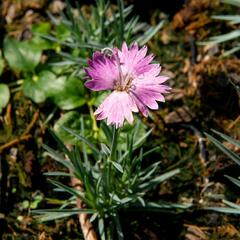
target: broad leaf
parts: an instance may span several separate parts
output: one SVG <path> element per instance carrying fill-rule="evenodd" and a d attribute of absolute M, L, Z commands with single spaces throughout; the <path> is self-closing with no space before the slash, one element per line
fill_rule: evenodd
<path fill-rule="evenodd" d="M 2 73 L 4 68 L 4 60 L 0 51 L 0 77 Z"/>
<path fill-rule="evenodd" d="M 6 107 L 7 104 L 10 98 L 10 92 L 8 86 L 5 84 L 0 84 L 0 114 L 2 110 L 5 106 Z"/>
<path fill-rule="evenodd" d="M 4 50 L 4 55 L 10 67 L 14 70 L 30 72 L 33 71 L 40 61 L 41 55 L 41 50 L 40 50 L 33 44 L 28 41 L 20 42 L 19 42 L 14 39 L 6 37 L 3 44 Z"/>
<path fill-rule="evenodd" d="M 40 103 L 45 101 L 47 97 L 49 97 L 56 92 L 57 89 L 61 88 L 61 78 L 56 78 L 55 74 L 49 71 L 44 71 L 40 72 L 39 76 L 35 76 L 32 78 L 26 78 L 23 84 L 23 91 L 25 95 L 32 99 L 35 103 Z"/>
<path fill-rule="evenodd" d="M 59 91 L 54 93 L 56 94 L 53 97 L 53 99 L 56 105 L 58 105 L 61 109 L 66 110 L 70 110 L 81 106 L 85 104 L 86 101 L 84 96 L 85 90 L 84 86 L 82 82 L 82 81 L 77 78 L 73 77 L 68 77 L 70 78 L 66 78 L 63 84 L 63 88 Z"/>

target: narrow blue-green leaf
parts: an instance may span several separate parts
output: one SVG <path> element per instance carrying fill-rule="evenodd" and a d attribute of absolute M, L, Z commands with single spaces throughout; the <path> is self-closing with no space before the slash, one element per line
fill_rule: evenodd
<path fill-rule="evenodd" d="M 144 208 L 146 205 L 146 204 L 143 198 L 139 196 L 138 195 L 137 199 Z"/>
<path fill-rule="evenodd" d="M 240 37 L 240 30 L 236 30 L 232 31 L 228 33 L 216 36 L 211 37 L 208 41 L 206 41 L 198 43 L 200 45 L 211 44 L 215 44 L 224 42 Z"/>
<path fill-rule="evenodd" d="M 54 185 L 59 188 L 68 193 L 79 198 L 84 199 L 84 194 L 77 190 L 73 188 L 67 186 L 59 182 L 49 179 L 47 180 L 49 181 Z"/>
<path fill-rule="evenodd" d="M 47 213 L 49 214 L 44 214 L 37 216 L 35 216 L 35 219 L 40 222 L 52 221 L 55 220 L 63 218 L 66 218 L 76 214 L 77 213 L 50 213 L 52 214 Z"/>
<path fill-rule="evenodd" d="M 162 20 L 158 23 L 159 24 L 153 27 L 150 27 L 147 32 L 146 32 L 140 37 L 135 41 L 139 42 L 139 45 L 143 45 L 147 43 L 153 36 L 154 38 L 154 34 L 155 36 L 157 32 L 164 26 L 166 22 L 165 20 Z"/>
<path fill-rule="evenodd" d="M 193 204 L 179 204 L 167 202 L 145 202 L 146 205 L 143 207 L 142 205 L 136 204 L 132 205 L 132 208 L 128 209 L 131 211 L 139 211 L 156 212 L 160 212 L 173 209 L 187 209 L 193 206 L 191 205 Z"/>
<path fill-rule="evenodd" d="M 101 240 L 106 240 L 104 228 L 104 222 L 103 218 L 99 218 L 98 223 L 98 229 Z"/>
<path fill-rule="evenodd" d="M 121 44 L 124 39 L 124 18 L 123 14 L 124 4 L 123 0 L 117 0 L 118 5 L 119 17 L 119 40 Z"/>
<path fill-rule="evenodd" d="M 76 214 L 83 213 L 92 214 L 96 212 L 96 211 L 92 209 L 78 208 L 64 209 L 60 209 L 60 208 L 58 209 L 44 209 L 32 210 L 31 212 L 35 214 L 39 214 L 52 213 L 71 213 Z"/>
<path fill-rule="evenodd" d="M 151 177 L 153 173 L 157 170 L 158 167 L 160 162 L 157 162 L 153 164 L 146 168 L 145 170 L 140 173 L 140 179 L 142 182 Z"/>
<path fill-rule="evenodd" d="M 86 173 L 86 172 L 82 163 L 81 159 L 80 154 L 77 147 L 75 145 L 73 151 L 72 163 L 75 169 L 74 173 L 77 173 L 80 178 L 80 179 L 82 182 L 84 177 Z"/>
<path fill-rule="evenodd" d="M 157 152 L 155 151 L 162 149 L 158 146 L 153 148 L 148 151 L 144 152 L 141 157 L 143 158 L 154 152 Z M 138 157 L 138 160 L 140 160 L 140 157 Z M 160 162 L 161 161 L 157 162 L 160 163 Z"/>
<path fill-rule="evenodd" d="M 104 24 L 106 25 L 104 26 L 108 26 L 115 21 L 118 20 L 119 16 L 120 18 L 120 13 L 118 12 L 113 16 L 112 16 L 107 19 L 106 20 Z M 134 7 L 133 5 L 129 5 L 128 7 L 124 8 L 123 13 L 123 17 L 126 18 L 132 11 Z"/>
<path fill-rule="evenodd" d="M 238 204 L 236 204 L 227 200 L 224 199 L 223 202 L 224 203 L 228 206 L 236 209 L 240 210 L 240 205 Z"/>
<path fill-rule="evenodd" d="M 240 209 L 237 209 L 229 207 L 230 208 L 224 207 L 207 207 L 203 209 L 207 210 L 211 210 L 223 213 L 236 214 L 240 214 Z"/>
<path fill-rule="evenodd" d="M 86 192 L 86 196 L 91 202 L 91 204 L 95 209 L 96 205 L 96 191 L 94 187 L 94 185 L 93 178 L 90 176 L 86 176 L 88 175 L 84 176 L 84 182 L 83 182 L 86 189 L 85 194 Z"/>
<path fill-rule="evenodd" d="M 166 203 L 162 202 L 159 203 L 155 202 L 157 203 L 153 202 L 148 202 L 147 204 L 146 202 L 146 207 L 161 208 L 170 208 L 170 209 L 172 208 L 187 209 L 191 207 L 193 205 L 191 204 L 180 204 L 174 203 L 164 202 Z"/>
<path fill-rule="evenodd" d="M 64 130 L 76 137 L 78 139 L 84 142 L 85 143 L 92 149 L 94 153 L 101 156 L 101 152 L 88 140 L 70 129 L 63 126 L 61 126 Z"/>
<path fill-rule="evenodd" d="M 112 165 L 120 172 L 123 173 L 123 169 L 121 165 L 118 163 L 114 161 L 111 161 Z"/>
<path fill-rule="evenodd" d="M 90 168 L 90 164 L 88 158 L 87 149 L 85 144 L 86 143 L 82 141 L 82 149 L 84 161 L 86 165 L 86 167 L 88 170 L 89 172 Z M 85 137 L 84 135 L 85 129 L 84 120 L 82 114 L 80 119 L 81 127 L 81 134 L 84 138 Z"/>
<path fill-rule="evenodd" d="M 117 202 L 121 202 L 121 200 L 117 195 L 113 193 L 109 193 L 109 195 L 111 198 L 112 199 L 116 201 Z"/>
<path fill-rule="evenodd" d="M 152 130 L 151 128 L 147 133 L 146 131 L 146 134 L 141 137 L 138 141 L 135 141 L 137 142 L 133 144 L 133 148 L 134 150 L 140 147 L 145 141 L 147 137 L 151 134 Z"/>
<path fill-rule="evenodd" d="M 213 129 L 211 129 L 212 131 L 221 137 L 228 142 L 234 145 L 235 145 L 240 148 L 240 141 L 236 140 L 232 138 L 227 135 Z"/>
<path fill-rule="evenodd" d="M 98 213 L 94 213 L 90 218 L 89 220 L 90 222 L 94 222 L 99 215 Z"/>
<path fill-rule="evenodd" d="M 216 15 L 211 17 L 214 19 L 219 20 L 230 21 L 231 24 L 236 24 L 240 23 L 240 16 L 234 15 Z"/>
<path fill-rule="evenodd" d="M 115 224 L 116 224 L 116 228 L 118 237 L 118 240 L 124 240 L 124 236 L 122 228 L 118 214 L 117 213 L 113 216 L 114 220 Z"/>
<path fill-rule="evenodd" d="M 216 139 L 210 135 L 206 133 L 205 134 L 210 140 L 212 142 L 224 153 L 230 158 L 234 161 L 239 165 L 240 165 L 240 157 L 238 155 L 227 148 L 220 142 Z"/>
<path fill-rule="evenodd" d="M 121 204 L 124 205 L 127 203 L 131 202 L 131 201 L 134 199 L 130 197 L 126 197 L 122 199 L 120 199 Z"/>
<path fill-rule="evenodd" d="M 231 49 L 224 52 L 223 57 L 226 57 L 240 50 L 240 45 L 237 46 Z"/>
<path fill-rule="evenodd" d="M 103 131 L 109 143 L 111 143 L 112 135 L 110 128 L 107 126 L 105 122 L 102 122 L 101 124 L 101 128 Z"/>
<path fill-rule="evenodd" d="M 106 145 L 107 144 L 101 143 L 101 151 L 104 155 L 109 156 L 110 156 L 111 151 L 110 150 Z"/>
<path fill-rule="evenodd" d="M 180 173 L 180 170 L 179 169 L 175 169 L 171 171 L 170 171 L 159 176 L 153 179 L 148 181 L 148 182 L 141 184 L 139 187 L 140 190 L 145 190 L 158 184 L 166 180 L 179 173 Z"/>
<path fill-rule="evenodd" d="M 67 148 L 63 142 L 54 132 L 55 131 L 49 130 L 50 133 L 54 139 L 57 143 L 59 147 L 61 150 L 62 151 L 70 158 L 71 158 L 71 153 L 68 148 Z"/>
<path fill-rule="evenodd" d="M 69 216 L 75 215 L 81 213 L 91 214 L 95 213 L 95 211 L 91 209 L 86 209 L 75 208 L 71 209 L 46 209 L 34 210 L 30 211 L 34 214 L 36 214 L 35 216 L 36 220 L 43 222 L 45 221 L 49 221 L 56 220 L 62 218 L 71 217 Z"/>
<path fill-rule="evenodd" d="M 240 180 L 237 179 L 230 176 L 225 175 L 225 177 L 226 177 L 236 185 L 239 187 L 240 187 Z"/>
<path fill-rule="evenodd" d="M 64 166 L 69 169 L 73 169 L 73 167 L 70 161 L 67 160 L 62 156 L 54 150 L 48 146 L 44 144 L 42 145 L 43 147 L 54 160 L 60 163 Z"/>
<path fill-rule="evenodd" d="M 73 176 L 69 173 L 61 172 L 45 172 L 44 175 L 49 176 L 63 176 L 70 177 Z"/>
<path fill-rule="evenodd" d="M 222 3 L 230 4 L 235 6 L 240 7 L 240 0 L 221 0 Z"/>

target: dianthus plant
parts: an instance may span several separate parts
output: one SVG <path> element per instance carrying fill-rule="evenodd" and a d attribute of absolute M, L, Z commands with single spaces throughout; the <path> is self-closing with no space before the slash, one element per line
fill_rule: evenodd
<path fill-rule="evenodd" d="M 95 114 L 98 120 L 107 120 L 101 122 L 100 126 L 105 135 L 106 142 L 96 145 L 90 142 L 84 137 L 84 123 L 82 119 L 82 130 L 80 135 L 67 128 L 63 128 L 69 133 L 76 137 L 81 142 L 81 147 L 65 146 L 57 136 L 53 134 L 64 154 L 62 154 L 45 145 L 45 148 L 49 155 L 68 169 L 68 173 L 48 173 L 48 175 L 68 177 L 72 183 L 79 182 L 78 186 L 74 185 L 70 186 L 51 180 L 57 190 L 69 194 L 69 197 L 59 209 L 43 210 L 37 211 L 41 220 L 51 220 L 76 214 L 84 215 L 84 221 L 89 221 L 97 233 L 92 235 L 93 239 L 97 235 L 102 239 L 124 239 L 124 229 L 122 229 L 120 213 L 125 214 L 130 210 L 142 210 L 151 208 L 170 208 L 168 204 L 153 203 L 145 201 L 149 189 L 180 172 L 176 169 L 159 175 L 158 170 L 159 162 L 152 163 L 144 169 L 142 163 L 146 157 L 159 148 L 150 149 L 145 153 L 141 147 L 150 134 L 151 130 L 134 141 L 134 137 L 139 131 L 139 123 L 135 124 L 132 133 L 126 136 L 125 142 L 128 147 L 124 150 L 120 147 L 118 137 L 126 119 L 131 125 L 134 120 L 132 112 L 141 112 L 144 116 L 148 116 L 148 109 L 158 110 L 158 101 L 163 102 L 165 93 L 169 91 L 170 87 L 163 84 L 169 77 L 160 75 L 161 68 L 159 64 L 153 62 L 153 55 L 147 55 L 147 47 L 139 48 L 135 42 L 128 48 L 125 42 L 121 48 L 104 49 L 100 52 L 95 52 L 92 59 L 88 61 L 89 66 L 85 70 L 90 79 L 85 83 L 86 87 L 94 91 L 100 91 L 107 90 L 111 91 L 96 110 Z M 179 205 L 170 205 L 176 207 L 184 207 Z M 89 239 L 85 233 L 85 239 Z M 86 222 L 84 222 L 83 231 Z"/>

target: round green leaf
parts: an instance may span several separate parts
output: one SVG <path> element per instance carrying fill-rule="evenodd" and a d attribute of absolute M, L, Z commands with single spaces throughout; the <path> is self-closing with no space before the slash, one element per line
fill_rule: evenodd
<path fill-rule="evenodd" d="M 3 43 L 5 57 L 8 62 L 9 66 L 14 70 L 30 72 L 33 71 L 40 61 L 41 55 L 41 50 L 40 50 L 36 47 L 29 41 L 19 42 L 14 39 L 13 39 L 6 37 L 4 40 L 4 45 Z"/>
<path fill-rule="evenodd" d="M 50 33 L 51 29 L 51 24 L 48 22 L 39 22 L 41 23 L 34 24 L 32 27 L 31 31 L 33 34 L 33 38 L 32 36 L 31 42 L 37 49 L 42 50 L 52 49 L 54 45 L 53 42 L 42 37 L 42 36 L 46 36 Z"/>
<path fill-rule="evenodd" d="M 51 97 L 55 90 L 60 88 L 61 89 L 62 89 L 61 85 L 61 81 L 59 81 L 53 73 L 49 71 L 43 71 L 39 73 L 39 76 L 36 76 L 32 78 L 26 79 L 25 80 L 23 84 L 23 91 L 25 95 L 32 99 L 35 103 L 40 103 L 45 101 L 47 97 Z"/>
<path fill-rule="evenodd" d="M 33 100 L 34 102 L 39 103 L 44 102 L 47 98 L 51 98 L 57 106 L 64 110 L 70 110 L 81 106 L 85 103 L 84 92 L 84 88 L 83 84 L 79 79 L 72 77 L 67 78 L 66 76 L 62 76 L 57 78 L 55 74 L 49 71 L 43 71 L 39 73 L 39 75 L 32 78 L 26 79 L 23 84 L 23 90 L 24 94 Z"/>
<path fill-rule="evenodd" d="M 86 102 L 84 94 L 85 93 L 85 89 L 83 84 L 82 81 L 75 77 L 70 77 L 65 79 L 65 83 L 61 82 L 64 86 L 61 91 L 55 91 L 55 93 L 53 97 L 54 103 L 64 110 L 69 110 L 82 106 Z"/>
<path fill-rule="evenodd" d="M 2 55 L 0 51 L 0 77 L 2 73 L 4 68 L 4 58 L 3 60 Z"/>
<path fill-rule="evenodd" d="M 25 95 L 33 100 L 34 102 L 39 103 L 44 102 L 46 100 L 46 96 L 45 94 L 39 86 L 37 82 L 33 82 L 35 81 L 31 79 L 25 79 L 23 85 L 23 91 Z"/>
<path fill-rule="evenodd" d="M 0 84 L 0 113 L 1 111 L 4 107 L 6 107 L 7 104 L 10 98 L 10 92 L 8 86 L 5 84 Z"/>
<path fill-rule="evenodd" d="M 70 37 L 71 33 L 68 27 L 67 27 L 62 23 L 61 23 L 57 25 L 56 28 L 56 38 L 60 40 L 60 41 L 64 41 L 68 39 Z"/>
<path fill-rule="evenodd" d="M 31 30 L 31 32 L 35 34 L 35 33 L 40 34 L 38 33 L 43 34 L 49 34 L 51 30 L 51 24 L 48 22 L 41 22 L 39 23 L 33 24 Z"/>

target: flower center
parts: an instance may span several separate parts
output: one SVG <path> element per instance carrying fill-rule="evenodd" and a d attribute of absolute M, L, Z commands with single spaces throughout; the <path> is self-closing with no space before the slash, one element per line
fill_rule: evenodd
<path fill-rule="evenodd" d="M 131 76 L 127 76 L 124 80 L 122 84 L 120 81 L 116 81 L 115 88 L 115 90 L 120 91 L 124 91 L 128 92 L 129 90 L 132 86 L 133 77 Z"/>

